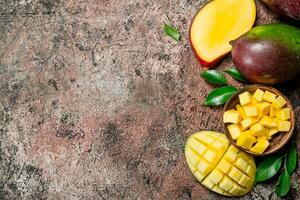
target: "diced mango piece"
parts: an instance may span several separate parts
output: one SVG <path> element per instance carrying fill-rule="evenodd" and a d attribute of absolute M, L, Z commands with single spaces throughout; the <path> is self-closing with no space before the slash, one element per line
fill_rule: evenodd
<path fill-rule="evenodd" d="M 257 123 L 253 125 L 250 127 L 251 134 L 254 136 L 258 136 L 265 135 L 268 133 L 268 130 L 263 126 L 259 123 Z"/>
<path fill-rule="evenodd" d="M 252 105 L 247 105 L 249 106 L 244 106 L 243 108 L 247 117 L 256 117 L 258 114 L 258 110 L 256 106 Z"/>
<path fill-rule="evenodd" d="M 276 111 L 277 109 L 271 105 L 270 107 L 269 116 L 272 117 L 276 117 Z"/>
<path fill-rule="evenodd" d="M 219 184 L 222 189 L 226 191 L 230 191 L 233 187 L 234 182 L 229 178 L 226 176 L 225 176 L 220 183 L 221 184 Z"/>
<path fill-rule="evenodd" d="M 260 102 L 261 102 L 264 94 L 264 91 L 260 89 L 257 89 L 254 94 L 255 95 L 253 95 L 256 100 Z"/>
<path fill-rule="evenodd" d="M 234 184 L 233 187 L 229 192 L 232 194 L 237 196 L 238 195 L 239 195 L 242 189 L 238 184 Z"/>
<path fill-rule="evenodd" d="M 194 176 L 195 176 L 197 180 L 201 182 L 205 177 L 203 174 L 198 171 L 196 171 L 195 173 L 194 171 Z"/>
<path fill-rule="evenodd" d="M 278 129 L 279 131 L 288 132 L 290 130 L 291 126 L 291 122 L 289 121 L 283 121 L 279 120 L 278 123 Z"/>
<path fill-rule="evenodd" d="M 247 186 L 245 187 L 248 188 L 252 186 L 252 181 L 248 176 L 244 175 L 241 175 L 243 176 L 239 179 L 238 183 L 241 185 Z"/>
<path fill-rule="evenodd" d="M 241 129 L 239 125 L 237 124 L 230 124 L 232 125 L 228 125 L 227 127 L 230 134 L 233 140 L 235 140 L 239 137 L 241 133 Z"/>
<path fill-rule="evenodd" d="M 275 118 L 272 118 L 266 115 L 267 116 L 263 116 L 259 123 L 264 126 L 270 128 L 276 128 L 277 126 L 277 122 Z"/>
<path fill-rule="evenodd" d="M 243 128 L 248 128 L 249 127 L 258 121 L 258 118 L 256 117 L 249 117 L 251 118 L 247 118 L 241 121 L 241 124 Z"/>
<path fill-rule="evenodd" d="M 242 119 L 246 119 L 247 117 L 245 112 L 242 106 L 240 105 L 236 105 L 236 108 L 240 115 L 241 115 Z"/>
<path fill-rule="evenodd" d="M 199 156 L 197 155 L 195 151 L 190 148 L 192 147 L 187 147 L 186 150 L 186 155 L 187 159 L 191 162 L 192 165 L 196 166 L 200 160 Z"/>
<path fill-rule="evenodd" d="M 238 123 L 240 121 L 241 117 L 238 111 L 231 109 L 233 110 L 229 110 L 224 113 L 223 118 L 223 122 L 226 123 Z"/>
<path fill-rule="evenodd" d="M 277 110 L 276 113 L 276 118 L 280 120 L 286 120 L 290 119 L 290 117 L 291 109 L 289 108 L 282 108 L 284 109 Z"/>
<path fill-rule="evenodd" d="M 252 96 L 251 99 L 251 103 L 249 104 L 256 105 L 254 104 L 259 103 L 259 101 L 255 100 L 257 99 Z"/>
<path fill-rule="evenodd" d="M 261 117 L 265 115 L 268 115 L 270 109 L 270 105 L 272 104 L 265 102 L 260 102 L 262 103 L 257 103 L 256 106 L 258 110 L 258 116 Z"/>
<path fill-rule="evenodd" d="M 278 129 L 276 128 L 271 128 L 273 129 L 269 129 L 269 133 L 267 137 L 269 138 L 267 139 L 271 139 L 273 135 L 276 135 L 274 134 L 278 133 Z"/>
<path fill-rule="evenodd" d="M 215 185 L 213 188 L 213 192 L 214 191 L 220 194 L 224 194 L 226 192 L 224 190 L 219 187 L 217 186 L 219 185 Z"/>
<path fill-rule="evenodd" d="M 218 167 L 218 169 L 222 171 L 223 173 L 227 173 L 230 169 L 231 168 L 231 164 L 227 161 L 224 159 L 223 159 L 219 162 Z"/>
<path fill-rule="evenodd" d="M 262 97 L 263 101 L 266 101 L 272 103 L 275 99 L 277 95 L 267 90 L 264 92 L 263 99 Z"/>
<path fill-rule="evenodd" d="M 250 103 L 251 101 L 251 94 L 247 91 L 245 92 L 243 92 L 243 93 L 239 95 L 239 100 L 241 105 L 245 105 Z"/>
<path fill-rule="evenodd" d="M 257 141 L 262 140 L 266 140 L 267 138 L 267 136 L 263 135 L 262 136 L 258 136 L 257 139 Z M 268 135 L 269 135 L 269 134 L 268 133 Z"/>
<path fill-rule="evenodd" d="M 229 177 L 238 182 L 241 177 L 242 177 L 243 173 L 235 167 L 232 167 L 229 173 L 228 172 Z"/>
<path fill-rule="evenodd" d="M 279 96 L 273 101 L 272 106 L 273 106 L 277 109 L 279 109 L 283 107 L 285 105 L 286 105 L 287 102 L 286 101 L 282 96 Z"/>
<path fill-rule="evenodd" d="M 197 168 L 200 172 L 206 176 L 212 169 L 213 167 L 212 165 L 203 159 L 201 159 L 197 166 Z"/>
<path fill-rule="evenodd" d="M 235 166 L 242 171 L 245 172 L 247 169 L 248 164 L 243 158 L 239 157 L 238 157 L 236 161 L 234 163 Z"/>
<path fill-rule="evenodd" d="M 214 170 L 210 173 L 208 177 L 214 184 L 218 184 L 220 182 L 224 175 L 220 170 L 216 169 Z"/>
<path fill-rule="evenodd" d="M 256 138 L 251 135 L 250 130 L 249 132 L 241 134 L 242 135 L 238 138 L 236 143 L 237 145 L 242 147 L 246 149 L 250 149 L 255 142 L 256 142 Z"/>
<path fill-rule="evenodd" d="M 212 189 L 214 187 L 214 183 L 207 177 L 208 178 L 204 179 L 205 180 L 201 183 L 208 188 Z"/>
<path fill-rule="evenodd" d="M 249 150 L 255 153 L 261 154 L 262 153 L 266 150 L 269 145 L 269 141 L 267 140 L 260 140 Z"/>
<path fill-rule="evenodd" d="M 211 163 L 213 163 L 214 162 L 216 157 L 217 157 L 217 154 L 213 151 L 209 149 L 208 148 L 206 152 L 203 156 L 204 158 Z"/>
<path fill-rule="evenodd" d="M 195 151 L 201 155 L 203 155 L 206 150 L 207 149 L 205 145 L 204 145 L 195 139 L 193 137 L 190 142 L 190 147 Z"/>

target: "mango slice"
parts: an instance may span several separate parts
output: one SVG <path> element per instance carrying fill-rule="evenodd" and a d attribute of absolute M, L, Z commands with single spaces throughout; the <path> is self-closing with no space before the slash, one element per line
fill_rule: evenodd
<path fill-rule="evenodd" d="M 214 67 L 219 60 L 231 51 L 232 46 L 230 45 L 230 41 L 234 40 L 252 28 L 255 21 L 256 13 L 255 0 L 215 0 L 210 2 L 199 11 L 194 18 L 190 28 L 190 40 L 192 48 L 202 67 L 208 69 Z"/>
<path fill-rule="evenodd" d="M 202 184 L 209 189 L 217 193 L 227 196 L 241 196 L 249 192 L 253 188 L 254 183 L 256 168 L 255 162 L 252 156 L 241 151 L 229 143 L 229 141 L 225 135 L 221 133 L 210 131 L 201 131 L 190 136 L 187 140 L 185 147 L 185 157 L 188 165 L 195 178 Z"/>

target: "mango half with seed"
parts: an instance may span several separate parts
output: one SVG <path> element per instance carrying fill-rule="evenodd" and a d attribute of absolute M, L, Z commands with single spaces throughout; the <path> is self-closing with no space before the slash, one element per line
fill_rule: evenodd
<path fill-rule="evenodd" d="M 201 131 L 190 136 L 187 140 L 185 148 L 185 157 L 188 165 L 193 174 L 200 183 L 209 189 L 217 193 L 227 196 L 241 196 L 249 192 L 253 188 L 256 170 L 254 158 L 252 156 L 241 151 L 232 145 L 224 134 L 211 131 Z"/>

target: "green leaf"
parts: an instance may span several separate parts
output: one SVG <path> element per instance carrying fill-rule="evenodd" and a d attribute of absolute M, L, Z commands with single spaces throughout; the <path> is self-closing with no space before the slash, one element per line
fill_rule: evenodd
<path fill-rule="evenodd" d="M 220 85 L 227 85 L 227 81 L 224 75 L 222 74 L 224 73 L 219 72 L 216 70 L 205 70 L 207 71 L 203 71 L 200 75 L 202 78 L 209 82 L 213 84 Z"/>
<path fill-rule="evenodd" d="M 285 171 L 287 170 L 283 171 L 279 178 L 279 180 L 278 184 L 275 189 L 277 195 L 281 197 L 285 196 L 289 191 L 291 186 L 290 176 L 289 175 L 287 171 Z"/>
<path fill-rule="evenodd" d="M 180 34 L 174 27 L 170 26 L 165 23 L 164 24 L 164 30 L 165 34 L 177 41 L 179 41 L 180 35 Z"/>
<path fill-rule="evenodd" d="M 293 144 L 287 155 L 286 160 L 286 169 L 288 173 L 288 174 L 292 174 L 292 172 L 296 169 L 297 159 L 297 154 L 296 149 L 294 145 Z"/>
<path fill-rule="evenodd" d="M 243 82 L 247 82 L 247 81 L 243 75 L 238 71 L 236 67 L 231 67 L 233 68 L 230 68 L 223 71 L 229 74 L 229 75 L 238 80 Z"/>
<path fill-rule="evenodd" d="M 231 86 L 224 86 L 219 88 L 218 88 L 214 90 L 207 96 L 205 100 L 204 105 L 210 106 L 217 105 L 221 105 L 225 103 L 233 94 L 237 92 L 237 89 L 235 87 Z"/>
<path fill-rule="evenodd" d="M 281 166 L 282 162 L 282 157 L 280 156 L 273 156 L 268 158 L 261 163 L 260 164 L 257 168 L 256 175 L 256 182 L 259 182 L 264 181 L 273 177 L 279 170 Z"/>

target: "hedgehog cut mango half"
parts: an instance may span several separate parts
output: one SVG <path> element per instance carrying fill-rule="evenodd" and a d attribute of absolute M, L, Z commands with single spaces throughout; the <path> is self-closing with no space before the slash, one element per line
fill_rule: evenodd
<path fill-rule="evenodd" d="M 211 131 L 201 131 L 190 136 L 187 140 L 185 148 L 185 157 L 188 165 L 195 178 L 203 185 L 207 188 L 222 195 L 229 196 L 241 196 L 249 192 L 252 188 L 254 184 L 256 169 L 254 158 L 252 156 L 241 151 L 232 145 L 224 134 Z"/>

